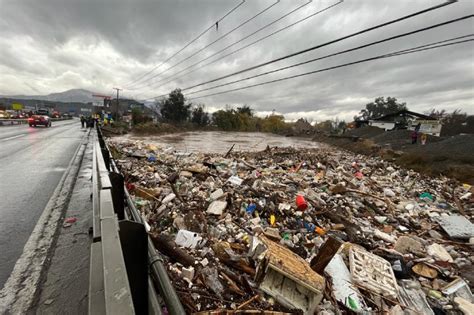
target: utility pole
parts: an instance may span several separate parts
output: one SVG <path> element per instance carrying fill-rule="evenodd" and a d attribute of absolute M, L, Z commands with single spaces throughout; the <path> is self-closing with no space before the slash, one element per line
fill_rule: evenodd
<path fill-rule="evenodd" d="M 115 115 L 115 120 L 118 121 L 118 117 L 119 105 L 119 91 L 123 89 L 117 88 L 112 88 L 115 89 L 117 92 L 116 102 Z"/>

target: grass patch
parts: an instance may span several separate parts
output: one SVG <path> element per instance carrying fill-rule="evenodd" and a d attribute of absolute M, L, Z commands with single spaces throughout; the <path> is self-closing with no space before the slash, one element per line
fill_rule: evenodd
<path fill-rule="evenodd" d="M 437 155 L 429 155 L 417 153 L 405 153 L 394 162 L 405 168 L 410 168 L 416 171 L 432 176 L 437 176 L 442 175 L 459 180 L 464 183 L 474 184 L 474 167 L 473 158 L 467 157 L 450 157 L 443 154 Z"/>

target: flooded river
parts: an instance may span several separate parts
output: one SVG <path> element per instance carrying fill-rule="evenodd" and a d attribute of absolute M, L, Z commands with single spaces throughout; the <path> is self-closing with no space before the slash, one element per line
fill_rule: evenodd
<path fill-rule="evenodd" d="M 315 148 L 320 147 L 320 144 L 312 141 L 308 138 L 287 137 L 264 133 L 252 132 L 229 132 L 199 131 L 197 132 L 190 132 L 170 134 L 155 136 L 141 136 L 127 135 L 119 138 L 133 140 L 143 140 L 147 142 L 155 144 L 161 147 L 173 147 L 175 150 L 185 152 L 198 152 L 221 153 L 225 153 L 235 144 L 233 150 L 240 151 L 260 151 L 265 149 L 268 144 L 270 146 L 304 148 Z"/>

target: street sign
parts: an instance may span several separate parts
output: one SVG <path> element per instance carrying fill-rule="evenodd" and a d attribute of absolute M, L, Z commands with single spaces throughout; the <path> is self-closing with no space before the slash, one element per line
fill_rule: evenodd
<path fill-rule="evenodd" d="M 21 110 L 23 109 L 23 105 L 18 103 L 13 103 L 12 105 L 12 109 L 15 110 Z"/>

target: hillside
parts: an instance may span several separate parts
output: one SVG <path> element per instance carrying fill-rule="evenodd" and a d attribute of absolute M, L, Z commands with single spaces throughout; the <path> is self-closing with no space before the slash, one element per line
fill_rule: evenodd
<path fill-rule="evenodd" d="M 95 102 L 99 101 L 100 99 L 92 97 L 93 92 L 83 89 L 72 89 L 63 92 L 47 94 L 48 95 L 20 95 L 0 96 L 1 98 L 24 99 L 22 100 L 29 99 L 42 100 L 46 101 L 59 102 L 71 103 L 72 102 L 84 103 Z"/>

